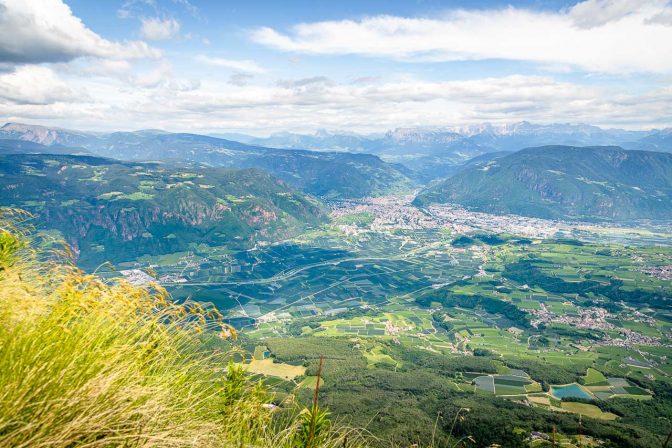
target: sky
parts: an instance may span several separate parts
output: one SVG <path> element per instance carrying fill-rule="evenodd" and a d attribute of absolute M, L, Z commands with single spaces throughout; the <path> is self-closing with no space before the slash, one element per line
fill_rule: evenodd
<path fill-rule="evenodd" d="M 502 2 L 493 0 L 449 1 L 425 0 L 255 1 L 209 0 L 0 0 L 0 120 L 94 131 L 157 129 L 182 132 L 219 133 L 237 132 L 260 136 L 282 131 L 310 133 L 323 129 L 335 132 L 373 133 L 400 127 L 448 127 L 482 123 L 512 123 L 525 120 L 537 123 L 582 123 L 630 129 L 672 127 L 672 0 L 535 0 Z"/>

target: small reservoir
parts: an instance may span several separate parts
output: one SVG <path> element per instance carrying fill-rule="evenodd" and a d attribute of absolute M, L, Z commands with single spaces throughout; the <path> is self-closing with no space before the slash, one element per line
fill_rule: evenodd
<path fill-rule="evenodd" d="M 579 398 L 591 400 L 594 397 L 587 392 L 578 384 L 574 383 L 568 385 L 556 386 L 551 386 L 551 395 L 556 398 L 561 400 L 563 398 Z"/>

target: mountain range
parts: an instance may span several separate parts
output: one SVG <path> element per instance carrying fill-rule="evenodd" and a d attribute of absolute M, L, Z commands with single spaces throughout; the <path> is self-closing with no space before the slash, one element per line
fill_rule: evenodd
<path fill-rule="evenodd" d="M 311 136 L 283 133 L 264 139 L 235 134 L 246 143 L 205 135 L 149 130 L 130 132 L 92 133 L 12 123 L 0 127 L 0 154 L 57 154 L 90 155 L 129 162 L 162 161 L 165 167 L 171 164 L 179 168 L 190 164 L 203 171 L 209 167 L 262 170 L 292 187 L 325 200 L 364 197 L 411 191 L 419 185 L 428 185 L 416 198 L 417 206 L 437 202 L 454 202 L 485 211 L 564 219 L 601 219 L 670 218 L 669 187 L 670 183 L 669 160 L 672 153 L 672 130 L 632 131 L 568 124 L 539 125 L 523 122 L 510 125 L 485 125 L 445 128 L 402 128 L 378 135 L 334 134 L 322 130 Z M 519 151 L 525 145 L 536 147 Z M 302 145 L 309 149 L 293 149 Z"/>
<path fill-rule="evenodd" d="M 528 147 L 549 145 L 590 146 L 616 145 L 629 149 L 649 150 L 672 153 L 672 129 L 641 131 L 632 131 L 620 129 L 607 129 L 585 124 L 535 124 L 527 122 L 510 124 L 484 124 L 435 128 L 418 127 L 398 128 L 379 135 L 336 134 L 325 131 L 319 131 L 313 135 L 285 133 L 274 134 L 267 138 L 248 138 L 247 143 L 284 148 L 302 148 L 320 151 L 331 149 L 376 154 L 386 161 L 403 164 L 411 170 L 411 176 L 421 183 L 444 177 L 457 171 L 460 165 L 469 159 L 492 152 L 515 151 Z"/>
<path fill-rule="evenodd" d="M 311 135 L 288 133 L 277 133 L 265 138 L 256 138 L 249 136 L 239 136 L 245 139 L 245 143 L 282 148 L 301 148 L 313 150 L 338 149 L 353 152 L 364 152 L 389 156 L 398 155 L 409 158 L 408 148 L 414 148 L 424 155 L 454 152 L 456 156 L 464 159 L 474 157 L 476 152 L 512 151 L 534 146 L 540 146 L 551 143 L 578 146 L 615 145 L 628 146 L 628 149 L 648 149 L 643 146 L 659 143 L 661 138 L 672 136 L 672 129 L 637 131 L 618 129 L 604 129 L 596 126 L 584 124 L 536 124 L 524 121 L 511 124 L 497 124 L 487 123 L 475 125 L 444 127 L 416 127 L 398 128 L 382 134 L 363 135 L 333 133 L 323 130 Z M 659 149 L 672 152 L 672 147 L 667 146 Z M 460 153 L 461 148 L 467 152 Z"/>
<path fill-rule="evenodd" d="M 383 161 L 375 155 L 343 152 L 319 152 L 303 150 L 290 150 L 261 147 L 204 135 L 146 130 L 133 132 L 89 133 L 13 123 L 9 123 L 0 128 L 0 139 L 11 140 L 15 143 L 4 143 L 8 151 L 13 151 L 10 147 L 18 141 L 32 142 L 46 146 L 51 149 L 34 147 L 32 151 L 66 153 L 89 152 L 98 156 L 127 161 L 169 160 L 195 162 L 217 167 L 242 168 L 256 168 L 265 170 L 277 178 L 310 194 L 328 198 L 357 198 L 412 190 L 414 183 L 404 172 L 404 168 Z"/>
<path fill-rule="evenodd" d="M 671 219 L 672 212 L 672 153 L 665 153 L 642 151 L 627 151 L 618 147 L 578 147 L 557 145 L 525 149 L 488 162 L 470 167 L 445 180 L 432 185 L 417 196 L 414 203 L 419 206 L 427 206 L 433 203 L 457 203 L 479 211 L 494 213 L 509 213 L 535 217 L 586 220 Z"/>
<path fill-rule="evenodd" d="M 448 177 L 461 169 L 463 164 L 473 158 L 495 152 L 516 151 L 523 148 L 547 145 L 592 146 L 619 146 L 626 149 L 672 152 L 672 129 L 638 131 L 607 129 L 585 124 L 537 124 L 522 122 L 511 124 L 484 124 L 435 128 L 419 127 L 398 128 L 384 133 L 365 135 L 350 133 L 337 133 L 321 130 L 309 135 L 284 132 L 261 138 L 238 133 L 221 133 L 211 136 L 150 130 L 131 132 L 93 133 L 9 122 L 0 129 L 0 139 L 18 139 L 56 147 L 80 147 L 98 155 L 126 160 L 145 160 L 169 158 L 206 163 L 218 166 L 261 168 L 309 193 L 334 198 L 371 196 L 412 188 L 414 183 L 426 184 L 434 180 Z M 334 174 L 344 170 L 348 173 L 345 179 Z M 359 158 L 351 154 L 369 154 Z M 351 187 L 342 187 L 346 180 Z"/>

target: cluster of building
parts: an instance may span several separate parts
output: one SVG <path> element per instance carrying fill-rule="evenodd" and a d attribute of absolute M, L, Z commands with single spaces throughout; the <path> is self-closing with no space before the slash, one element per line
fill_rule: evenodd
<path fill-rule="evenodd" d="M 635 347 L 639 345 L 654 346 L 665 346 L 659 337 L 647 336 L 628 329 L 618 329 L 622 337 L 613 338 L 606 334 L 604 338 L 596 344 L 599 345 L 604 345 L 628 348 Z"/>
<path fill-rule="evenodd" d="M 461 232 L 477 230 L 485 230 L 496 233 L 506 233 L 535 238 L 549 238 L 555 236 L 562 230 L 569 230 L 569 227 L 565 228 L 558 222 L 515 215 L 501 215 L 489 214 L 471 211 L 456 205 L 446 204 L 442 205 L 432 205 L 426 211 L 436 220 L 439 227 L 445 227 L 453 229 L 457 232 Z"/>
<path fill-rule="evenodd" d="M 613 337 L 608 333 L 599 341 L 595 342 L 595 345 L 601 345 L 631 348 L 639 345 L 656 346 L 664 346 L 659 337 L 643 335 L 630 329 L 618 327 L 608 321 L 618 318 L 603 308 L 595 307 L 579 309 L 577 314 L 558 314 L 551 312 L 542 302 L 539 310 L 528 310 L 528 312 L 536 318 L 531 321 L 531 326 L 538 327 L 541 323 L 548 324 L 565 324 L 580 329 L 603 330 L 607 331 L 611 330 L 619 332 L 619 337 Z M 650 323 L 651 319 L 647 316 L 643 315 L 646 319 L 640 317 L 635 321 L 640 322 L 646 321 Z"/>
<path fill-rule="evenodd" d="M 541 324 L 549 324 L 553 323 L 570 325 L 577 328 L 586 329 L 613 330 L 615 326 L 607 320 L 615 317 L 605 309 L 597 307 L 579 309 L 577 314 L 557 314 L 549 310 L 544 303 L 540 303 L 540 309 L 536 310 L 528 310 L 528 313 L 536 317 L 531 322 L 531 326 L 537 327 Z"/>
<path fill-rule="evenodd" d="M 426 209 L 421 209 L 412 205 L 413 195 L 399 195 L 340 201 L 331 204 L 332 208 L 331 217 L 335 220 L 346 216 L 365 213 L 371 215 L 372 222 L 366 225 L 366 230 L 375 231 L 408 230 L 416 230 L 442 228 L 450 230 L 455 233 L 465 233 L 481 229 L 499 233 L 508 233 L 537 238 L 545 238 L 555 236 L 559 231 L 570 230 L 569 226 L 564 227 L 557 222 L 514 215 L 495 215 L 470 211 L 462 207 L 450 204 L 438 205 L 433 205 Z M 348 234 L 356 234 L 362 231 L 364 226 L 353 224 L 340 224 L 341 230 Z"/>
<path fill-rule="evenodd" d="M 667 266 L 662 266 L 646 267 L 641 269 L 642 272 L 655 278 L 663 280 L 672 280 L 672 265 L 665 265 Z"/>
<path fill-rule="evenodd" d="M 332 204 L 331 218 L 337 220 L 344 216 L 356 214 L 370 214 L 374 220 L 367 226 L 370 231 L 409 230 L 419 230 L 439 227 L 437 223 L 431 216 L 410 204 L 414 196 L 385 196 L 383 197 L 366 198 L 359 200 L 352 200 L 342 201 Z M 355 225 L 341 224 L 342 230 L 348 233 L 356 232 L 359 228 Z"/>
<path fill-rule="evenodd" d="M 120 272 L 130 284 L 137 286 L 147 285 L 157 280 L 142 270 L 138 269 L 130 269 L 128 270 L 121 270 Z"/>

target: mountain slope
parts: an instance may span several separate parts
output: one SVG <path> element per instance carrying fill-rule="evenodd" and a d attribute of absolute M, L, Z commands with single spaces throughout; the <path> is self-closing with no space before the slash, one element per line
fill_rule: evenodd
<path fill-rule="evenodd" d="M 81 155 L 90 154 L 90 152 L 82 148 L 69 147 L 58 145 L 48 146 L 30 141 L 24 140 L 0 139 L 0 154 L 68 154 Z"/>
<path fill-rule="evenodd" d="M 0 138 L 18 139 L 40 143 L 47 142 L 52 145 L 77 144 L 98 155 L 128 161 L 164 160 L 168 159 L 203 163 L 213 166 L 237 168 L 259 168 L 310 194 L 333 198 L 356 198 L 412 190 L 413 182 L 395 166 L 384 162 L 376 156 L 338 152 L 322 152 L 276 149 L 250 145 L 228 140 L 196 134 L 180 133 L 170 133 L 152 130 L 91 135 L 70 131 L 15 124 L 9 124 L 0 129 Z"/>
<path fill-rule="evenodd" d="M 412 182 L 403 174 L 393 166 L 372 155 L 331 152 L 316 152 L 301 150 L 287 150 L 253 146 L 217 138 L 194 134 L 165 134 L 113 133 L 106 138 L 107 143 L 102 147 L 91 148 L 94 152 L 123 160 L 160 160 L 171 159 L 192 161 L 217 166 L 241 168 L 259 168 L 310 194 L 327 197 L 342 198 L 354 198 L 384 194 L 412 188 Z"/>
<path fill-rule="evenodd" d="M 78 131 L 74 131 L 37 125 L 33 125 L 18 123 L 7 123 L 0 128 L 0 139 L 11 139 L 28 141 L 45 145 L 82 146 L 89 144 L 97 139 L 96 135 Z"/>
<path fill-rule="evenodd" d="M 497 213 L 509 213 L 546 218 L 594 219 L 621 220 L 646 218 L 657 219 L 672 219 L 672 154 L 640 151 L 628 151 L 615 147 L 593 147 L 547 146 L 538 148 L 529 148 L 479 166 L 475 166 L 429 188 L 419 194 L 415 201 L 416 205 L 423 206 L 433 203 L 457 203 L 482 211 Z"/>
<path fill-rule="evenodd" d="M 295 149 L 299 148 L 320 151 L 338 151 L 361 152 L 370 152 L 371 145 L 375 143 L 372 138 L 354 134 L 331 133 L 323 130 L 311 135 L 307 135 L 285 132 L 273 134 L 265 138 L 250 138 L 246 143 L 263 146 L 270 147 L 290 149 Z M 239 141 L 243 140 L 233 139 Z"/>
<path fill-rule="evenodd" d="M 636 141 L 623 145 L 626 149 L 630 149 L 665 152 L 672 153 L 672 128 L 668 128 L 656 132 Z"/>
<path fill-rule="evenodd" d="M 326 219 L 326 211 L 317 200 L 295 191 L 265 173 L 255 170 L 233 170 L 184 164 L 178 166 L 156 163 L 132 163 L 87 156 L 41 155 L 0 155 L 0 205 L 22 208 L 34 213 L 39 227 L 59 230 L 79 255 L 81 264 L 88 265 L 110 260 L 114 262 L 132 259 L 143 254 L 161 254 L 187 250 L 191 244 L 223 245 L 235 248 L 245 248 L 258 241 L 268 241 L 293 235 L 307 226 L 315 225 Z"/>

